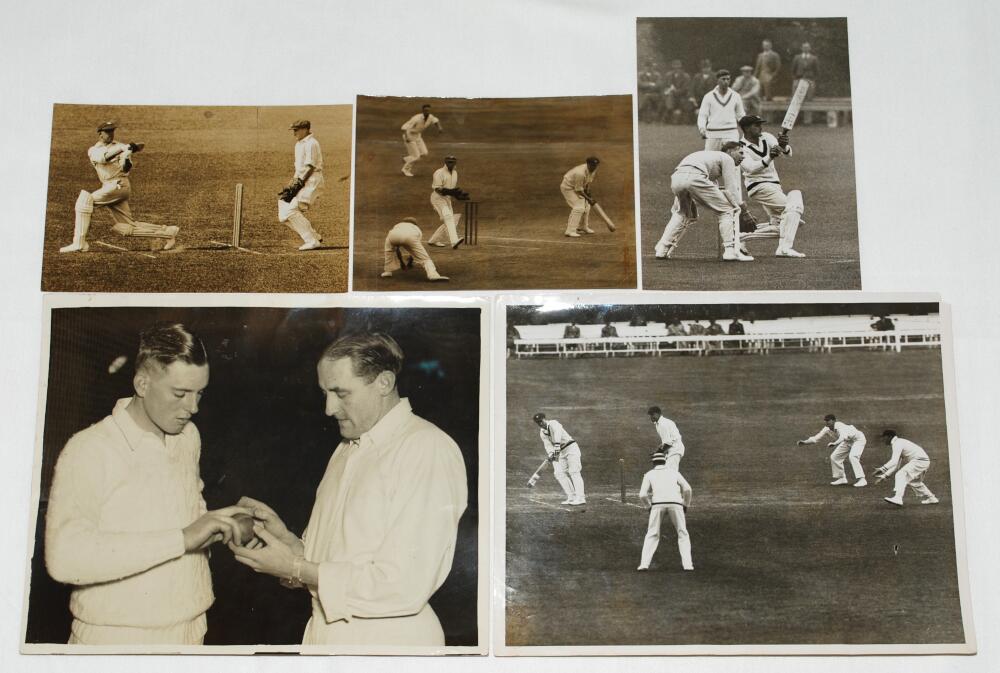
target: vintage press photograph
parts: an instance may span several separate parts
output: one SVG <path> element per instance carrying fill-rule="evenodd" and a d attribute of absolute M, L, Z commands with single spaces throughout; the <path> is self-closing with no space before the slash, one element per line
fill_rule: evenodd
<path fill-rule="evenodd" d="M 351 304 L 323 307 L 204 305 L 169 306 L 75 305 L 57 297 L 48 299 L 47 389 L 43 390 L 35 479 L 35 544 L 29 564 L 22 652 L 229 652 L 284 651 L 341 654 L 482 654 L 487 651 L 488 513 L 479 509 L 488 488 L 483 457 L 490 455 L 482 422 L 488 415 L 484 301 L 395 306 Z"/>
<path fill-rule="evenodd" d="M 427 291 L 596 288 L 637 288 L 635 249 L 633 123 L 632 96 L 485 99 L 373 97 L 357 97 L 355 209 L 353 239 L 353 289 L 367 291 Z"/>
<path fill-rule="evenodd" d="M 964 653 L 975 652 L 965 562 L 959 446 L 948 425 L 955 423 L 947 319 L 937 302 L 885 296 L 867 301 L 824 295 L 805 302 L 798 293 L 792 303 L 748 302 L 641 304 L 508 303 L 506 307 L 505 418 L 504 471 L 497 470 L 498 506 L 506 519 L 497 541 L 503 591 L 497 607 L 499 654 L 759 654 Z"/>
<path fill-rule="evenodd" d="M 336 293 L 347 291 L 351 172 L 352 106 L 258 107 L 65 105 L 54 105 L 41 286 L 45 292 L 229 292 Z"/>
<path fill-rule="evenodd" d="M 640 18 L 637 22 L 637 63 L 643 288 L 667 290 L 736 290 L 861 289 L 853 139 L 848 24 L 845 18 L 742 18 Z"/>

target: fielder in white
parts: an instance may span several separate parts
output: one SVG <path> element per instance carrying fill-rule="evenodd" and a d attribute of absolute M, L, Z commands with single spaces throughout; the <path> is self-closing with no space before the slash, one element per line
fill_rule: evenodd
<path fill-rule="evenodd" d="M 675 469 L 667 466 L 667 458 L 663 453 L 657 452 L 652 457 L 654 467 L 644 475 L 639 495 L 641 503 L 650 510 L 648 526 L 643 546 L 640 564 L 637 570 L 647 572 L 659 543 L 661 523 L 664 513 L 668 516 L 676 531 L 679 552 L 684 570 L 693 570 L 692 554 L 690 538 L 686 528 L 685 512 L 691 502 L 692 490 L 685 478 Z"/>
<path fill-rule="evenodd" d="M 916 495 L 922 497 L 921 504 L 936 504 L 940 501 L 923 482 L 923 478 L 930 466 L 930 460 L 923 448 L 911 441 L 898 436 L 894 430 L 885 430 L 881 435 L 885 443 L 891 450 L 890 459 L 875 471 L 876 477 L 875 482 L 880 483 L 895 471 L 894 495 L 883 499 L 894 505 L 903 506 L 903 495 L 908 484 Z"/>
<path fill-rule="evenodd" d="M 389 231 L 384 244 L 384 269 L 381 275 L 382 279 L 393 276 L 393 271 L 410 268 L 415 264 L 424 268 L 428 281 L 449 281 L 448 277 L 439 274 L 434 263 L 422 244 L 422 232 L 417 223 L 416 219 L 412 217 L 407 217 L 398 223 Z"/>
<path fill-rule="evenodd" d="M 776 167 L 777 160 L 782 157 L 791 157 L 793 152 L 788 140 L 787 132 L 783 131 L 777 138 L 762 130 L 764 119 L 755 115 L 748 115 L 738 121 L 744 135 L 741 143 L 744 148 L 744 158 L 740 166 L 743 173 L 748 198 L 760 204 L 769 218 L 769 222 L 758 225 L 756 231 L 743 236 L 743 239 L 779 237 L 775 257 L 801 258 L 806 256 L 792 248 L 804 209 L 802 193 L 798 190 L 792 190 L 786 194 L 782 188 Z"/>
<path fill-rule="evenodd" d="M 734 242 L 735 228 L 742 202 L 739 165 L 743 160 L 743 150 L 740 142 L 730 141 L 722 145 L 721 151 L 698 151 L 688 155 L 680 162 L 671 177 L 671 190 L 675 196 L 670 219 L 654 249 L 655 257 L 659 259 L 669 259 L 678 246 L 680 240 L 688 228 L 698 220 L 698 204 L 703 205 L 717 215 L 719 231 L 725 246 L 723 261 L 753 261 L 753 257 L 745 254 Z"/>
<path fill-rule="evenodd" d="M 582 505 L 586 503 L 583 479 L 581 473 L 581 452 L 577 443 L 556 419 L 547 420 L 544 413 L 539 412 L 533 416 L 533 420 L 540 428 L 540 435 L 546 452 L 552 465 L 554 476 L 566 494 L 566 499 L 561 503 L 568 505 Z"/>
<path fill-rule="evenodd" d="M 114 221 L 113 230 L 122 236 L 128 236 L 165 239 L 163 250 L 174 248 L 179 227 L 153 224 L 134 220 L 131 213 L 129 202 L 131 192 L 129 176 L 133 166 L 133 154 L 141 151 L 144 146 L 140 143 L 123 143 L 114 141 L 117 122 L 107 121 L 97 127 L 98 142 L 88 150 L 88 156 L 102 184 L 101 188 L 93 192 L 81 191 L 75 204 L 75 220 L 73 242 L 61 248 L 60 253 L 85 252 L 90 248 L 86 240 L 95 206 L 106 208 Z"/>
<path fill-rule="evenodd" d="M 571 210 L 564 236 L 571 237 L 579 237 L 583 234 L 595 234 L 594 230 L 589 227 L 589 216 L 593 199 L 590 195 L 590 187 L 593 182 L 600 162 L 596 156 L 586 158 L 585 163 L 574 167 L 564 175 L 560 189 Z"/>
<path fill-rule="evenodd" d="M 651 406 L 647 412 L 653 424 L 661 443 L 661 452 L 665 454 L 667 466 L 674 470 L 679 470 L 679 464 L 685 452 L 685 448 L 677 425 L 671 420 L 663 416 L 661 409 L 657 406 Z"/>
<path fill-rule="evenodd" d="M 457 233 L 457 219 L 453 211 L 451 197 L 451 192 L 457 189 L 459 175 L 456 169 L 457 157 L 450 155 L 445 158 L 445 165 L 435 171 L 433 175 L 430 201 L 432 206 L 443 222 L 428 240 L 429 244 L 440 247 L 450 244 L 453 249 L 457 249 L 464 239 L 459 237 Z M 447 236 L 448 244 L 443 241 Z"/>
<path fill-rule="evenodd" d="M 739 141 L 738 120 L 747 114 L 740 94 L 730 88 L 731 75 L 728 70 L 723 69 L 716 72 L 717 86 L 703 96 L 698 115 L 697 124 L 700 135 L 705 139 L 705 150 L 721 150 L 724 144 L 731 141 Z"/>
<path fill-rule="evenodd" d="M 422 136 L 423 131 L 433 125 L 437 127 L 438 133 L 443 132 L 439 119 L 430 113 L 431 105 L 424 104 L 421 113 L 415 115 L 402 125 L 404 145 L 407 153 L 403 158 L 404 164 L 401 172 L 408 177 L 413 177 L 412 165 L 422 157 L 428 154 L 428 150 Z"/>
<path fill-rule="evenodd" d="M 834 414 L 827 414 L 824 418 L 825 426 L 815 435 L 805 440 L 798 440 L 797 445 L 816 444 L 827 432 L 835 437 L 827 446 L 834 449 L 830 456 L 833 480 L 830 485 L 841 485 L 849 483 L 844 467 L 845 457 L 849 459 L 856 480 L 854 487 L 865 487 L 867 483 L 860 460 L 866 444 L 866 436 L 854 426 L 838 421 Z"/>
<path fill-rule="evenodd" d="M 322 155 L 320 145 L 311 131 L 311 123 L 307 120 L 298 120 L 289 127 L 296 139 L 294 150 L 294 175 L 288 186 L 300 185 L 300 189 L 291 201 L 278 200 L 278 220 L 299 234 L 304 243 L 297 249 L 303 251 L 312 250 L 320 246 L 322 237 L 312 226 L 304 213 L 314 206 L 321 192 L 324 183 Z"/>

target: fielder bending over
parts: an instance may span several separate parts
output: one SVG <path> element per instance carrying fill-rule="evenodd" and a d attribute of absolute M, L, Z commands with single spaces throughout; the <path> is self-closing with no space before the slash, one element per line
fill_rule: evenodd
<path fill-rule="evenodd" d="M 654 467 L 644 475 L 639 495 L 641 503 L 650 510 L 647 532 L 644 541 L 640 564 L 637 570 L 647 571 L 659 543 L 661 523 L 664 513 L 668 516 L 677 533 L 678 548 L 684 570 L 693 570 L 690 538 L 686 528 L 685 512 L 691 502 L 692 490 L 689 484 L 677 470 L 667 466 L 667 457 L 661 452 L 656 452 L 652 456 Z"/>
<path fill-rule="evenodd" d="M 113 230 L 122 236 L 128 236 L 165 239 L 163 250 L 174 248 L 179 227 L 153 224 L 134 220 L 129 205 L 131 191 L 129 175 L 133 167 L 132 155 L 143 150 L 143 143 L 121 143 L 114 140 L 117 123 L 112 120 L 97 126 L 98 142 L 88 150 L 88 156 L 102 184 L 101 188 L 93 192 L 81 191 L 75 205 L 75 221 L 73 242 L 59 249 L 61 253 L 84 252 L 90 249 L 86 239 L 95 206 L 107 208 L 114 222 Z"/>
<path fill-rule="evenodd" d="M 940 501 L 923 482 L 923 477 L 930 465 L 929 457 L 923 448 L 911 441 L 898 436 L 894 430 L 885 430 L 881 435 L 885 444 L 892 450 L 890 459 L 876 470 L 876 483 L 880 483 L 895 471 L 894 496 L 884 497 L 885 501 L 898 506 L 903 506 L 903 495 L 908 484 L 917 496 L 922 497 L 921 504 L 936 504 Z"/>
<path fill-rule="evenodd" d="M 413 178 L 412 165 L 422 157 L 428 155 L 428 149 L 422 137 L 422 132 L 433 125 L 437 127 L 438 133 L 444 132 L 438 119 L 430 113 L 431 108 L 430 104 L 424 104 L 420 113 L 415 115 L 402 125 L 403 139 L 407 153 L 403 158 L 404 164 L 402 168 L 403 175 Z"/>
<path fill-rule="evenodd" d="M 671 420 L 663 416 L 661 409 L 657 406 L 651 406 L 647 412 L 653 424 L 661 443 L 660 451 L 665 455 L 667 466 L 674 470 L 679 470 L 679 464 L 685 452 L 685 448 L 677 425 Z"/>
<path fill-rule="evenodd" d="M 699 203 L 716 214 L 720 234 L 725 247 L 723 261 L 753 261 L 753 257 L 743 252 L 734 242 L 736 222 L 739 216 L 742 200 L 739 165 L 744 159 L 741 143 L 729 140 L 721 146 L 721 151 L 708 150 L 698 151 L 688 155 L 679 164 L 671 177 L 671 190 L 675 196 L 670 219 L 654 249 L 656 259 L 669 259 L 679 244 L 680 240 L 688 228 L 697 221 Z"/>
<path fill-rule="evenodd" d="M 835 450 L 830 455 L 833 480 L 830 485 L 843 485 L 849 483 L 846 474 L 844 467 L 845 458 L 849 458 L 855 477 L 854 487 L 863 487 L 867 485 L 860 459 L 866 444 L 866 437 L 862 432 L 852 425 L 837 421 L 835 415 L 827 414 L 824 418 L 825 426 L 815 435 L 805 440 L 798 440 L 797 445 L 815 444 L 827 433 L 834 435 L 834 440 L 827 445 Z"/>
<path fill-rule="evenodd" d="M 581 450 L 576 442 L 556 419 L 546 420 L 545 413 L 536 413 L 533 417 L 534 422 L 540 427 L 540 435 L 546 452 L 552 465 L 554 476 L 566 494 L 566 499 L 560 504 L 571 505 L 582 505 L 586 503 L 583 479 L 581 473 Z"/>
<path fill-rule="evenodd" d="M 428 281 L 448 281 L 449 277 L 440 275 L 426 250 L 422 244 L 422 233 L 415 218 L 407 217 L 398 223 L 389 231 L 384 244 L 384 269 L 381 275 L 382 279 L 393 276 L 393 271 L 410 268 L 415 264 L 424 268 Z"/>

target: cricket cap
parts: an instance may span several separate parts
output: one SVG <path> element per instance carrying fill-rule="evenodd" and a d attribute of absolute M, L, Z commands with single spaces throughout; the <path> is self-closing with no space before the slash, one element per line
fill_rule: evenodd
<path fill-rule="evenodd" d="M 745 115 L 740 119 L 738 123 L 741 128 L 746 128 L 754 124 L 758 124 L 758 123 L 763 125 L 767 123 L 763 118 L 757 115 Z"/>
<path fill-rule="evenodd" d="M 540 412 L 533 415 L 533 421 L 537 423 L 546 419 L 546 415 Z"/>
<path fill-rule="evenodd" d="M 108 120 L 99 124 L 97 128 L 97 132 L 108 131 L 113 131 L 118 128 L 118 123 L 112 120 Z"/>
<path fill-rule="evenodd" d="M 654 452 L 651 456 L 652 463 L 664 464 L 666 461 L 666 455 L 662 452 Z"/>
<path fill-rule="evenodd" d="M 289 127 L 290 130 L 305 129 L 311 129 L 311 124 L 309 120 L 301 119 L 292 123 Z"/>

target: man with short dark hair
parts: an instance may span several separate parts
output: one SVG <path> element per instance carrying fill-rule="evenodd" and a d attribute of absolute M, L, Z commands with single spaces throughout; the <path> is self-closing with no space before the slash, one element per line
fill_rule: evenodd
<path fill-rule="evenodd" d="M 730 88 L 731 74 L 727 69 L 721 69 L 716 72 L 716 87 L 704 95 L 700 103 L 697 124 L 700 135 L 705 139 L 705 151 L 722 150 L 723 145 L 732 141 L 739 141 L 739 133 L 737 123 L 746 113 L 740 94 Z"/>
<path fill-rule="evenodd" d="M 662 415 L 662 409 L 657 406 L 650 406 L 647 412 L 660 441 L 659 451 L 664 454 L 666 463 L 672 469 L 679 470 L 679 464 L 685 453 L 685 447 L 680 433 L 676 423 Z"/>
<path fill-rule="evenodd" d="M 415 115 L 402 125 L 404 145 L 407 153 L 403 158 L 404 162 L 402 173 L 408 177 L 413 177 L 412 168 L 413 164 L 429 153 L 421 133 L 431 126 L 436 126 L 439 134 L 443 132 L 439 119 L 431 113 L 431 104 L 424 104 L 421 108 L 421 112 Z"/>
<path fill-rule="evenodd" d="M 827 446 L 834 449 L 830 456 L 833 480 L 830 485 L 843 485 L 849 483 L 844 467 L 845 458 L 849 458 L 855 477 L 854 487 L 865 487 L 867 483 L 860 460 L 866 444 L 866 438 L 863 432 L 851 425 L 838 421 L 835 415 L 827 414 L 824 418 L 824 427 L 815 435 L 804 440 L 798 440 L 797 445 L 816 444 L 826 433 L 831 435 L 835 438 Z"/>
<path fill-rule="evenodd" d="M 143 330 L 135 363 L 134 396 L 119 400 L 110 416 L 73 436 L 59 456 L 50 493 L 45 532 L 45 562 L 51 577 L 74 586 L 69 605 L 74 617 L 69 644 L 118 645 L 201 644 L 206 630 L 206 612 L 214 600 L 206 550 L 215 541 L 242 543 L 235 513 L 251 514 L 250 508 L 233 507 L 207 512 L 199 476 L 200 436 L 192 421 L 210 377 L 206 351 L 200 339 L 180 323 L 162 324 Z"/>
<path fill-rule="evenodd" d="M 400 397 L 397 385 L 405 354 L 389 335 L 373 333 L 343 336 L 326 348 L 317 365 L 318 383 L 326 398 L 326 414 L 337 419 L 341 437 L 319 486 L 309 523 L 301 538 L 291 533 L 271 507 L 251 498 L 241 498 L 240 503 L 254 508 L 254 516 L 261 522 L 255 530 L 267 546 L 231 547 L 237 560 L 259 572 L 275 576 L 294 586 L 305 586 L 312 595 L 312 614 L 303 637 L 303 645 L 444 646 L 442 627 L 428 601 L 449 575 L 455 551 L 459 520 L 467 505 L 467 482 L 463 456 L 455 442 L 438 427 L 414 414 L 408 399 Z"/>
<path fill-rule="evenodd" d="M 533 420 L 540 429 L 540 437 L 549 460 L 552 465 L 554 477 L 563 489 L 566 497 L 560 504 L 578 506 L 586 504 L 580 446 L 557 419 L 548 419 L 545 413 L 539 412 L 533 415 Z"/>
<path fill-rule="evenodd" d="M 908 484 L 914 493 L 922 498 L 921 504 L 936 504 L 940 501 L 923 482 L 923 477 L 930 466 L 930 460 L 923 448 L 911 441 L 898 436 L 895 430 L 887 429 L 881 435 L 884 442 L 891 450 L 890 460 L 875 470 L 875 483 L 879 483 L 895 472 L 894 494 L 890 497 L 885 497 L 884 500 L 896 506 L 903 506 L 903 495 Z"/>

